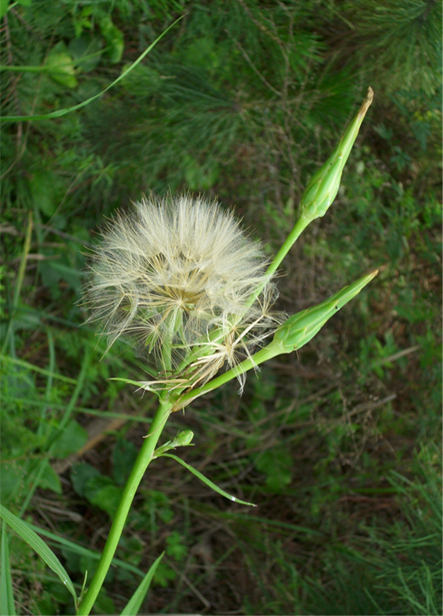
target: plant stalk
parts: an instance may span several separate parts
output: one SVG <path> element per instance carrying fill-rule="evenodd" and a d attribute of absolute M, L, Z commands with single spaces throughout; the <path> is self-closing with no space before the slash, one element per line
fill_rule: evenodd
<path fill-rule="evenodd" d="M 151 425 L 149 433 L 145 439 L 124 489 L 113 523 L 96 571 L 87 592 L 81 601 L 77 612 L 78 616 L 88 616 L 99 593 L 114 556 L 132 503 L 141 480 L 152 458 L 158 441 L 172 408 L 174 401 L 168 398 L 165 392 L 160 398 L 160 403 Z"/>
<path fill-rule="evenodd" d="M 236 366 L 217 377 L 211 380 L 202 386 L 194 389 L 177 398 L 177 404 L 174 410 L 179 410 L 200 396 L 219 387 L 227 382 L 236 378 L 240 375 L 271 359 L 282 352 L 275 347 L 268 346 L 258 351 L 250 358 L 248 358 Z"/>

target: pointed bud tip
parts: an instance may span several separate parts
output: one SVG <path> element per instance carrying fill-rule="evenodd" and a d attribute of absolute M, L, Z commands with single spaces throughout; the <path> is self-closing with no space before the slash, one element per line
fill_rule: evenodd
<path fill-rule="evenodd" d="M 373 101 L 374 97 L 374 93 L 373 89 L 369 86 L 366 97 L 359 111 L 359 115 L 364 117 Z"/>

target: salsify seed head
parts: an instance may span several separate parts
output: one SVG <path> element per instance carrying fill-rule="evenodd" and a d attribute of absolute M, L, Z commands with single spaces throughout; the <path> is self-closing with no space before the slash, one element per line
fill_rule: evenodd
<path fill-rule="evenodd" d="M 99 333 L 107 337 L 108 350 L 119 337 L 135 345 L 139 354 L 146 356 L 154 363 L 163 382 L 184 374 L 190 385 L 207 381 L 223 366 L 234 367 L 275 330 L 283 318 L 269 311 L 277 296 L 276 286 L 266 277 L 266 259 L 260 244 L 247 237 L 232 214 L 223 211 L 217 203 L 185 195 L 160 199 L 142 199 L 131 212 L 117 214 L 103 230 L 100 243 L 94 248 L 89 267 L 89 276 L 85 291 L 85 302 L 91 313 L 89 320 L 99 322 Z M 263 289 L 253 302 L 250 298 L 259 287 Z"/>

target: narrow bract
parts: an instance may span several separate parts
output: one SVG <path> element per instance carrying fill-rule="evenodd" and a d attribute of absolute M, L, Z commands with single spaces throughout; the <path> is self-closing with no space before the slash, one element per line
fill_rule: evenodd
<path fill-rule="evenodd" d="M 206 381 L 226 365 L 232 368 L 273 332 L 282 320 L 281 315 L 269 312 L 277 296 L 276 287 L 265 274 L 267 264 L 261 245 L 245 235 L 233 215 L 222 210 L 218 204 L 185 195 L 160 199 L 142 199 L 131 213 L 118 213 L 103 231 L 101 241 L 93 251 L 86 291 L 86 304 L 91 312 L 90 321 L 98 321 L 100 334 L 107 336 L 108 349 L 120 338 L 133 343 L 140 354 L 148 357 L 157 368 L 159 382 L 184 377 L 190 385 Z M 258 287 L 264 287 L 259 296 L 251 305 L 250 298 Z"/>

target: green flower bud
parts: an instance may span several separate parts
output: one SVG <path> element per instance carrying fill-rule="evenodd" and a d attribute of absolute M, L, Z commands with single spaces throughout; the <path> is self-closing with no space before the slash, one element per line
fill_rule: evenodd
<path fill-rule="evenodd" d="M 333 314 L 336 305 L 332 301 L 327 301 L 317 306 L 300 312 L 288 318 L 286 322 L 278 328 L 272 341 L 280 345 L 282 353 L 289 353 L 302 347 L 314 337 L 319 330 Z"/>
<path fill-rule="evenodd" d="M 300 312 L 287 319 L 277 330 L 270 346 L 277 348 L 279 353 L 289 353 L 299 349 L 312 339 L 329 319 L 334 314 L 361 291 L 377 274 L 379 270 L 375 270 L 350 285 L 345 287 L 337 293 L 327 300 L 314 307 Z"/>
<path fill-rule="evenodd" d="M 301 210 L 301 217 L 307 220 L 311 221 L 319 217 L 323 217 L 336 196 L 340 185 L 342 172 L 359 131 L 359 129 L 368 109 L 372 102 L 374 94 L 372 88 L 369 88 L 366 98 L 357 114 L 347 128 L 334 152 L 320 169 L 311 179 L 302 197 L 300 206 Z"/>
<path fill-rule="evenodd" d="M 193 439 L 194 435 L 194 433 L 190 430 L 184 430 L 179 433 L 175 438 L 172 444 L 175 447 L 182 446 L 186 446 L 190 445 Z"/>

